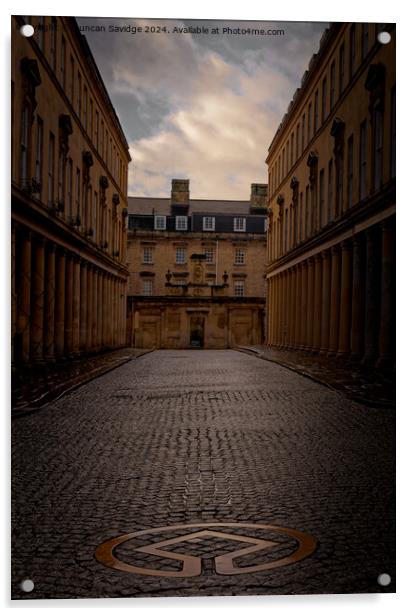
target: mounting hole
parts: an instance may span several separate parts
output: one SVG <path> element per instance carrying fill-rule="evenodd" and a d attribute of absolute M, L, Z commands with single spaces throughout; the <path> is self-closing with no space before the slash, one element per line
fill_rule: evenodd
<path fill-rule="evenodd" d="M 29 24 L 24 24 L 26 25 L 21 26 L 20 31 L 21 35 L 28 38 L 29 37 L 33 36 L 34 32 L 34 28 L 33 26 Z"/>
<path fill-rule="evenodd" d="M 20 585 L 22 591 L 27 592 L 32 592 L 34 588 L 34 582 L 30 579 L 26 579 L 22 581 Z"/>
<path fill-rule="evenodd" d="M 377 38 L 378 42 L 384 45 L 388 44 L 391 40 L 391 36 L 389 32 L 383 31 L 378 33 Z"/>
<path fill-rule="evenodd" d="M 389 574 L 385 573 L 381 574 L 380 574 L 377 579 L 379 585 L 384 586 L 388 586 L 391 582 L 391 577 Z"/>

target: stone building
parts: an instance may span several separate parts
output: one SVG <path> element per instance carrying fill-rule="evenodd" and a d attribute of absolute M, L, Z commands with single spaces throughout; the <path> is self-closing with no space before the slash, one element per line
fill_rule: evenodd
<path fill-rule="evenodd" d="M 130 345 L 138 347 L 177 348 L 225 348 L 235 345 L 261 343 L 263 338 L 263 317 L 265 298 L 266 238 L 265 234 L 267 185 L 253 184 L 250 201 L 227 201 L 190 199 L 189 180 L 176 180 L 172 181 L 171 198 L 128 197 L 128 262 L 130 273 L 128 292 L 128 320 Z"/>
<path fill-rule="evenodd" d="M 269 173 L 268 273 L 267 344 L 286 349 L 300 349 L 333 356 L 340 356 L 379 366 L 394 366 L 395 344 L 395 24 L 342 23 L 332 25 L 323 35 L 318 53 L 313 56 L 308 67 L 270 146 L 267 161 Z M 391 42 L 384 45 L 376 37 L 381 30 L 391 34 Z"/>
<path fill-rule="evenodd" d="M 14 16 L 12 20 L 12 84 L 11 223 L 12 361 L 16 364 L 50 361 L 125 345 L 127 268 L 126 264 L 127 169 L 130 160 L 127 142 L 85 38 L 81 34 L 73 17 L 41 17 L 25 18 Z M 24 38 L 18 30 L 28 19 L 35 28 L 34 37 Z"/>

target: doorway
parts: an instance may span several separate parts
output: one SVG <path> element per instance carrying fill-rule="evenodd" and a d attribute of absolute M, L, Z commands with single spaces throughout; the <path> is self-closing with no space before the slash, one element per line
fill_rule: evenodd
<path fill-rule="evenodd" d="M 204 317 L 196 316 L 192 316 L 190 320 L 190 346 L 196 348 L 203 348 L 204 344 L 204 321 L 205 321 Z"/>

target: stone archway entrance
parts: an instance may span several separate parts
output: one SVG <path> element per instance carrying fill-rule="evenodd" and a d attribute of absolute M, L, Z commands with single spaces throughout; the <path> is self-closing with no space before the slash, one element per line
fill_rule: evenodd
<path fill-rule="evenodd" d="M 196 316 L 194 315 L 190 317 L 190 346 L 197 348 L 204 348 L 204 332 L 205 318 L 202 316 Z"/>

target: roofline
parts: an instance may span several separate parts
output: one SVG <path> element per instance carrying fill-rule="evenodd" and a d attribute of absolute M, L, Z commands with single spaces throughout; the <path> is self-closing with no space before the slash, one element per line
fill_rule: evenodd
<path fill-rule="evenodd" d="M 199 199 L 193 198 L 189 200 L 189 206 L 191 202 L 192 201 L 202 201 L 207 202 L 216 201 L 230 203 L 250 203 L 250 200 L 236 200 L 214 199 Z M 160 200 L 171 201 L 170 197 L 147 197 L 133 196 L 129 195 L 127 198 L 150 200 Z M 186 204 L 180 204 L 176 203 L 176 205 L 188 205 Z"/>

